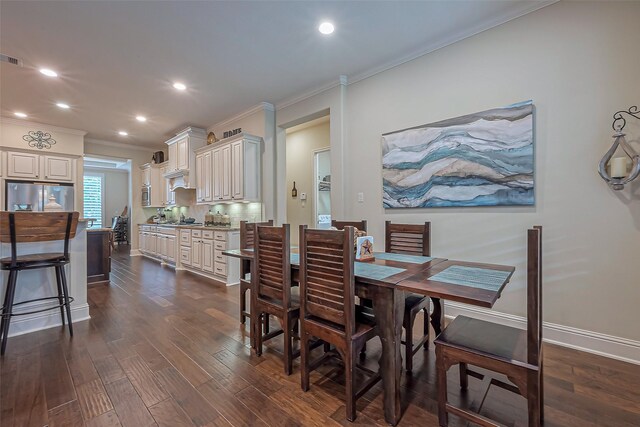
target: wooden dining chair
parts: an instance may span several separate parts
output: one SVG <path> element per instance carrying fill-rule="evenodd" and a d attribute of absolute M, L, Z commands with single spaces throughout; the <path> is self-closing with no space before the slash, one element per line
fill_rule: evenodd
<path fill-rule="evenodd" d="M 247 309 L 247 301 L 246 294 L 251 288 L 250 261 L 245 260 L 241 261 L 240 270 L 240 322 L 245 325 L 246 319 L 250 319 L 250 313 Z M 240 221 L 240 249 L 254 249 L 254 230 L 255 226 L 273 226 L 273 219 L 265 222 L 260 222 L 254 223 L 246 221 Z"/>
<path fill-rule="evenodd" d="M 298 295 L 292 295 L 291 289 L 290 240 L 290 229 L 289 224 L 285 224 L 281 227 L 265 226 L 257 226 L 255 233 L 255 254 L 256 265 L 254 270 L 256 275 L 254 282 L 256 291 L 254 303 L 256 326 L 254 330 L 256 334 L 256 352 L 259 357 L 262 353 L 263 342 L 281 334 L 284 334 L 284 372 L 288 375 L 292 373 L 293 351 L 293 336 L 300 314 L 299 300 Z M 282 329 L 262 334 L 264 320 L 268 320 L 268 314 L 277 317 L 282 325 Z"/>
<path fill-rule="evenodd" d="M 360 349 L 367 341 L 376 335 L 374 318 L 360 312 L 355 304 L 354 261 L 355 254 L 353 249 L 354 231 L 351 226 L 346 226 L 344 231 L 308 229 L 303 224 L 300 228 L 300 252 L 301 344 L 301 385 L 304 392 L 309 389 L 309 374 L 335 353 L 327 352 L 314 361 L 310 361 L 310 344 L 313 336 L 334 346 L 345 366 L 346 408 L 346 417 L 350 422 L 356 419 L 356 399 L 366 393 L 380 378 L 380 374 L 356 365 L 356 357 Z M 360 368 L 371 375 L 359 390 L 355 389 L 355 368 Z"/>
<path fill-rule="evenodd" d="M 513 384 L 494 378 L 490 379 L 482 401 L 488 392 L 490 386 L 495 385 L 524 396 L 528 402 L 528 426 L 535 427 L 540 426 L 543 419 L 543 374 L 542 335 L 542 228 L 538 226 L 528 230 L 527 271 L 527 329 L 523 330 L 503 325 L 470 318 L 461 315 L 456 317 L 435 341 L 438 384 L 439 425 L 448 426 L 448 413 L 452 413 L 472 422 L 485 426 L 499 426 L 495 422 L 477 413 L 451 405 L 447 400 L 447 369 L 457 363 L 460 370 L 460 388 L 467 390 L 469 375 L 482 379 L 484 376 L 468 369 L 468 365 L 477 366 L 506 376 Z"/>
<path fill-rule="evenodd" d="M 8 271 L 7 283 L 2 308 L 0 326 L 0 355 L 4 355 L 6 347 L 11 318 L 17 316 L 34 314 L 59 308 L 63 327 L 65 326 L 65 312 L 70 335 L 73 336 L 73 330 L 70 305 L 74 300 L 69 294 L 65 270 L 65 266 L 70 263 L 70 255 L 69 251 L 70 239 L 75 237 L 80 212 L 0 212 L 0 242 L 10 244 L 11 256 L 0 259 L 0 270 Z M 44 269 L 53 268 L 55 272 L 57 291 L 57 296 L 51 296 L 14 302 L 19 272 L 26 270 Z M 63 241 L 63 250 L 58 252 L 43 252 L 24 254 L 18 254 L 18 244 L 48 242 L 51 241 Z M 25 310 L 13 311 L 14 307 L 34 302 L 40 302 L 54 299 L 59 304 L 43 308 L 31 306 Z"/>
<path fill-rule="evenodd" d="M 429 297 L 415 294 L 408 294 L 405 298 L 405 309 L 403 323 L 405 331 L 405 340 L 401 343 L 405 344 L 405 358 L 406 372 L 411 374 L 413 367 L 413 357 L 421 348 L 428 349 L 429 339 Z M 390 221 L 385 221 L 385 252 L 422 256 L 431 256 L 431 232 L 430 221 L 423 224 L 394 224 Z M 423 326 L 423 337 L 414 346 L 413 337 L 413 329 L 416 318 L 421 309 L 424 313 Z"/>
<path fill-rule="evenodd" d="M 334 227 L 339 230 L 343 230 L 344 228 L 348 226 L 353 227 L 361 231 L 367 231 L 367 220 L 355 221 L 342 221 L 332 220 L 331 222 L 331 226 Z"/>

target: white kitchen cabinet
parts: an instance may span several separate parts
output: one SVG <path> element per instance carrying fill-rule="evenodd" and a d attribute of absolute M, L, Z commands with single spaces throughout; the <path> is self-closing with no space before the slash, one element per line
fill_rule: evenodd
<path fill-rule="evenodd" d="M 10 152 L 7 152 L 7 177 L 18 178 L 40 178 L 40 155 L 36 153 Z"/>
<path fill-rule="evenodd" d="M 222 181 L 220 176 L 222 172 L 222 159 L 221 148 L 216 149 L 212 150 L 212 186 L 213 200 L 215 201 L 222 200 Z"/>
<path fill-rule="evenodd" d="M 167 195 L 166 181 L 163 175 L 163 171 L 167 170 L 167 162 L 160 164 L 154 164 L 148 163 L 141 166 L 142 179 L 143 185 L 149 187 L 149 195 L 150 205 L 145 207 L 166 207 L 166 193 Z"/>
<path fill-rule="evenodd" d="M 151 169 L 150 164 L 147 164 L 142 166 L 141 171 L 142 169 L 142 185 L 147 186 L 151 185 Z"/>
<path fill-rule="evenodd" d="M 164 177 L 171 180 L 171 185 L 173 189 L 180 187 L 188 189 L 195 188 L 196 182 L 196 167 L 195 150 L 196 150 L 206 145 L 206 131 L 203 129 L 189 127 L 180 132 L 174 137 L 167 141 L 169 159 L 167 171 L 165 172 Z"/>
<path fill-rule="evenodd" d="M 166 249 L 166 257 L 167 261 L 171 263 L 175 263 L 176 261 L 176 236 L 174 235 L 166 236 L 166 241 L 165 245 Z"/>
<path fill-rule="evenodd" d="M 243 146 L 244 144 L 242 140 L 231 143 L 231 151 L 231 198 L 234 200 L 242 200 L 244 196 L 244 164 L 243 160 L 244 154 Z"/>
<path fill-rule="evenodd" d="M 207 151 L 196 155 L 196 201 L 198 204 L 209 203 L 213 201 L 213 197 L 212 188 L 213 184 L 212 167 L 212 151 Z"/>
<path fill-rule="evenodd" d="M 202 261 L 201 257 L 202 249 L 202 240 L 199 238 L 193 238 L 191 245 L 191 265 L 193 268 L 202 269 Z"/>
<path fill-rule="evenodd" d="M 42 158 L 44 162 L 44 179 L 56 181 L 74 181 L 74 159 L 70 158 L 45 155 Z"/>
<path fill-rule="evenodd" d="M 221 181 L 221 188 L 222 200 L 231 200 L 232 173 L 231 166 L 231 153 L 231 145 L 224 145 L 221 150 L 221 158 L 222 166 L 220 170 L 218 177 Z"/>
<path fill-rule="evenodd" d="M 191 264 L 191 247 L 189 246 L 180 246 L 180 261 L 182 265 L 186 266 L 190 266 Z"/>
<path fill-rule="evenodd" d="M 190 153 L 189 138 L 185 137 L 176 143 L 177 147 L 177 170 L 188 170 L 191 165 L 189 161 Z"/>
<path fill-rule="evenodd" d="M 214 272 L 214 257 L 213 240 L 207 239 L 202 239 L 202 270 L 212 273 Z"/>
<path fill-rule="evenodd" d="M 177 167 L 178 147 L 176 143 L 168 145 L 168 171 L 166 172 L 172 172 L 177 170 Z"/>

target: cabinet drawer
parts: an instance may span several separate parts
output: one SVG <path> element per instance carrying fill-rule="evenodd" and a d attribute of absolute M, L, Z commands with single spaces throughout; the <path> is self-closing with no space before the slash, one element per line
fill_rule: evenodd
<path fill-rule="evenodd" d="M 184 246 L 180 248 L 180 259 L 181 263 L 187 265 L 191 265 L 191 248 L 189 247 L 184 247 Z"/>
<path fill-rule="evenodd" d="M 202 230 L 202 238 L 209 239 L 213 239 L 214 237 L 214 232 L 211 230 Z"/>
<path fill-rule="evenodd" d="M 225 264 L 227 263 L 227 256 L 223 255 L 222 251 L 216 249 L 215 251 L 214 249 L 214 258 L 216 265 L 220 263 Z"/>
<path fill-rule="evenodd" d="M 223 241 L 226 242 L 227 240 L 227 233 L 222 231 L 216 231 L 214 234 L 214 239 L 219 241 Z"/>
<path fill-rule="evenodd" d="M 221 276 L 226 276 L 227 274 L 227 265 L 222 263 L 217 263 L 216 261 L 215 268 L 215 274 L 217 274 Z"/>
<path fill-rule="evenodd" d="M 180 230 L 180 243 L 181 245 L 190 246 L 191 244 L 191 230 Z"/>
<path fill-rule="evenodd" d="M 192 236 L 194 238 L 201 238 L 202 236 L 202 230 L 191 230 Z"/>
<path fill-rule="evenodd" d="M 222 251 L 227 249 L 227 243 L 225 242 L 218 241 L 214 241 L 214 247 L 217 251 L 218 250 Z"/>
<path fill-rule="evenodd" d="M 168 227 L 157 227 L 157 233 L 160 233 L 166 235 L 170 235 L 175 236 L 176 231 L 174 228 Z"/>

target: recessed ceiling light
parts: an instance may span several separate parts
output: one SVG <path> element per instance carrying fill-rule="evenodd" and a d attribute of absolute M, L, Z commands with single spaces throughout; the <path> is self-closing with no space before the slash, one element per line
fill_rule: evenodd
<path fill-rule="evenodd" d="M 137 117 L 136 115 L 136 120 L 140 122 L 146 122 L 146 117 L 139 115 Z"/>
<path fill-rule="evenodd" d="M 14 115 L 20 118 L 27 118 L 27 114 L 26 114 L 22 112 L 15 112 Z"/>
<path fill-rule="evenodd" d="M 123 136 L 127 136 L 129 134 L 125 131 L 119 131 L 119 133 L 118 131 L 119 135 Z"/>
<path fill-rule="evenodd" d="M 173 85 L 174 88 L 180 91 L 182 91 L 186 90 L 186 85 L 180 82 L 175 82 Z"/>
<path fill-rule="evenodd" d="M 328 35 L 333 33 L 335 29 L 333 24 L 329 22 L 322 22 L 318 28 L 319 32 L 325 35 Z"/>
<path fill-rule="evenodd" d="M 39 71 L 44 75 L 50 77 L 57 77 L 58 75 L 56 72 L 50 69 L 45 68 L 41 68 Z"/>
<path fill-rule="evenodd" d="M 62 109 L 68 109 L 71 107 L 68 105 L 69 104 L 63 103 L 59 102 L 61 103 L 56 103 L 56 107 L 57 106 Z"/>

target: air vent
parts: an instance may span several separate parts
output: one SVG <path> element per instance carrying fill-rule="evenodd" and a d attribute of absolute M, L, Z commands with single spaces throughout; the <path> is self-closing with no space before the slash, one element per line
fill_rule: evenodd
<path fill-rule="evenodd" d="M 0 62 L 6 62 L 10 64 L 22 67 L 23 64 L 21 60 L 17 58 L 9 56 L 4 54 L 0 54 Z"/>

